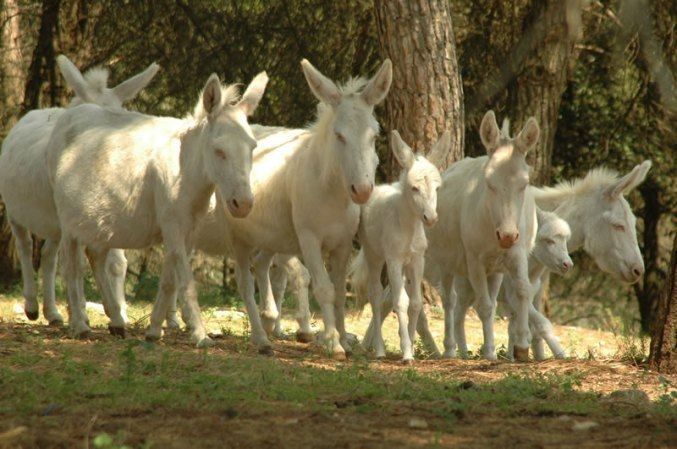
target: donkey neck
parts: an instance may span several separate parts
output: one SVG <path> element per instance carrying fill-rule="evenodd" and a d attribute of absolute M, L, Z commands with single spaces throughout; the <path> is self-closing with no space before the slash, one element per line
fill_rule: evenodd
<path fill-rule="evenodd" d="M 569 252 L 571 253 L 584 246 L 585 242 L 588 237 L 585 226 L 586 219 L 589 215 L 590 200 L 585 197 L 580 197 L 572 194 L 560 203 L 554 211 L 557 215 L 569 224 L 571 231 L 571 236 L 568 245 Z"/>
<path fill-rule="evenodd" d="M 351 202 L 350 196 L 344 186 L 343 176 L 341 172 L 342 166 L 337 154 L 331 126 L 333 117 L 333 113 L 329 108 L 320 114 L 321 115 L 313 130 L 312 136 L 308 143 L 307 154 L 308 165 L 313 168 L 306 175 L 313 177 L 321 188 L 324 193 L 331 193 L 331 196 L 344 201 L 347 203 Z"/>
<path fill-rule="evenodd" d="M 196 214 L 207 210 L 210 198 L 215 190 L 215 185 L 207 176 L 202 148 L 205 143 L 205 136 L 207 124 L 201 123 L 191 128 L 182 135 L 181 139 L 179 179 L 179 197 L 189 204 L 192 212 Z"/>

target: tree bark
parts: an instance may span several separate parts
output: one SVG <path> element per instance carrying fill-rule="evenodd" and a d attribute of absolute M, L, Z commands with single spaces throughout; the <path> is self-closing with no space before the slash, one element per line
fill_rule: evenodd
<path fill-rule="evenodd" d="M 393 61 L 393 84 L 385 102 L 384 124 L 387 131 L 397 129 L 408 144 L 417 151 L 429 150 L 446 129 L 451 130 L 452 142 L 446 161 L 448 165 L 463 156 L 464 126 L 463 92 L 456 54 L 449 2 L 445 0 L 375 0 L 375 9 L 381 53 Z M 389 150 L 386 154 L 388 178 L 396 178 L 399 171 Z"/>
<path fill-rule="evenodd" d="M 6 117 L 2 124 L 5 129 L 9 129 L 16 121 L 16 116 L 23 99 L 24 69 L 21 39 L 21 21 L 20 11 L 18 6 L 16 0 L 5 0 L 3 9 L 0 14 L 0 19 L 4 26 L 2 31 L 3 45 L 3 56 L 2 60 L 3 68 L 3 84 L 2 86 L 4 94 L 2 100 L 3 110 L 0 116 Z"/>
<path fill-rule="evenodd" d="M 40 106 L 40 95 L 41 89 L 46 77 L 50 78 L 50 83 L 53 87 L 50 91 L 51 100 L 55 101 L 55 62 L 54 39 L 58 23 L 60 0 L 43 0 L 40 26 L 37 44 L 34 50 L 30 66 L 28 72 L 29 73 L 24 92 L 24 99 L 21 109 L 21 115 Z"/>
<path fill-rule="evenodd" d="M 523 22 L 523 34 L 535 40 L 532 49 L 525 58 L 514 81 L 508 85 L 508 110 L 510 118 L 516 123 L 513 132 L 517 132 L 531 115 L 537 118 L 541 131 L 539 142 L 535 149 L 530 152 L 529 163 L 535 170 L 530 183 L 537 185 L 548 184 L 551 176 L 551 165 L 558 114 L 562 96 L 572 75 L 579 52 L 575 45 L 583 36 L 583 26 L 581 16 L 583 0 L 545 0 L 534 1 Z"/>
<path fill-rule="evenodd" d="M 650 366 L 659 371 L 667 373 L 677 373 L 677 233 L 673 240 L 673 245 L 669 272 L 665 282 L 664 289 L 659 301 L 658 308 L 653 328 L 649 360 Z"/>

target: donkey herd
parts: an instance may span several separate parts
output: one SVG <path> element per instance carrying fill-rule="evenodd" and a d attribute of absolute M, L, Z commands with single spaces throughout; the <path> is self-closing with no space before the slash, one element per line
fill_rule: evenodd
<path fill-rule="evenodd" d="M 30 111 L 9 131 L 0 153 L 0 190 L 21 261 L 25 315 L 34 321 L 39 315 L 35 275 L 32 265 L 32 233 L 46 240 L 42 250 L 43 314 L 50 325 L 64 325 L 55 303 L 55 280 L 58 252 L 67 289 L 70 330 L 75 338 L 86 338 L 91 332 L 85 309 L 83 272 L 85 256 L 90 263 L 113 334 L 124 336 L 127 323 L 124 286 L 127 263 L 123 251 L 164 243 L 164 260 L 146 339 L 161 339 L 163 323 L 178 328 L 177 301 L 191 338 L 200 348 L 213 344 L 202 321 L 189 257 L 193 250 L 234 257 L 237 284 L 250 318 L 251 340 L 261 354 L 273 354 L 270 338 L 281 334 L 280 307 L 288 282 L 298 298 L 299 341 L 315 340 L 310 326 L 309 285 L 321 308 L 324 330 L 317 337 L 335 358 L 344 358 L 359 340 L 345 328 L 346 279 L 349 275 L 360 304 L 370 303 L 374 317 L 361 344 L 381 358 L 386 354 L 380 325 L 391 309 L 397 315 L 403 361 L 414 360 L 412 344 L 418 332 L 428 350 L 440 357 L 468 356 L 463 320 L 471 304 L 482 321 L 484 340 L 482 356 L 496 359 L 493 326 L 497 300 L 502 299 L 510 311 L 510 357 L 528 361 L 530 345 L 537 360 L 545 358 L 544 340 L 556 358 L 566 357 L 549 321 L 540 311 L 541 286 L 551 272 L 565 274 L 573 265 L 568 252 L 583 248 L 603 271 L 626 283 L 636 282 L 645 271 L 636 236 L 636 219 L 624 196 L 644 180 L 652 163 L 647 160 L 622 177 L 602 167 L 590 171 L 584 178 L 546 188 L 530 186 L 526 154 L 539 142 L 540 126 L 532 116 L 516 136 L 511 136 L 507 118 L 499 129 L 494 112 L 487 111 L 478 129 L 487 156 L 462 159 L 440 173 L 451 140 L 448 130 L 426 155 L 414 152 L 394 129 L 390 136 L 391 149 L 402 170 L 397 183 L 374 185 L 378 159 L 374 144 L 380 130 L 373 108 L 385 99 L 392 83 L 392 63 L 387 59 L 371 79 L 355 78 L 340 87 L 305 60 L 300 63 L 309 87 L 319 102 L 316 121 L 305 130 L 248 124 L 269 82 L 265 71 L 256 76 L 243 92 L 222 84 L 215 73 L 208 78 L 192 113 L 182 118 L 159 117 L 126 110 L 122 105 L 140 92 L 160 69 L 156 65 L 110 89 L 107 70 L 96 68 L 83 74 L 63 55 L 57 64 L 75 96 L 68 107 Z M 439 353 L 422 306 L 421 283 L 424 277 L 439 288 L 444 306 L 444 352 Z M 355 235 L 362 248 L 350 265 Z M 387 286 L 380 280 L 385 267 Z"/>

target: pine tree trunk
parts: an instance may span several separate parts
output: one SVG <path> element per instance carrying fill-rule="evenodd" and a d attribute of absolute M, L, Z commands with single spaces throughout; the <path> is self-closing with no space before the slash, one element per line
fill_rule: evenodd
<path fill-rule="evenodd" d="M 1 101 L 3 109 L 0 116 L 5 117 L 1 125 L 7 130 L 15 123 L 19 107 L 23 101 L 24 67 L 21 40 L 21 16 L 16 0 L 5 0 L 0 16 L 3 25 L 2 36 L 3 42 L 2 47 L 3 59 L 2 57 L 3 93 Z"/>
<path fill-rule="evenodd" d="M 514 81 L 509 84 L 508 112 L 514 123 L 513 130 L 519 130 L 530 116 L 535 116 L 538 120 L 541 131 L 540 144 L 530 153 L 529 163 L 534 169 L 534 174 L 531 180 L 532 184 L 539 185 L 548 184 L 550 180 L 552 159 L 558 114 L 562 96 L 572 75 L 579 52 L 575 45 L 583 36 L 583 26 L 581 16 L 582 0 L 541 0 L 533 2 L 531 9 L 523 21 L 523 34 L 534 40 L 531 50 L 525 58 Z"/>
<path fill-rule="evenodd" d="M 463 157 L 464 133 L 464 117 L 462 85 L 457 62 L 449 2 L 445 0 L 375 0 L 375 8 L 381 54 L 393 61 L 393 84 L 385 102 L 384 127 L 388 132 L 396 128 L 408 144 L 416 150 L 429 150 L 445 130 L 450 129 L 452 134 L 452 144 L 447 159 L 447 165 Z M 389 151 L 386 155 L 388 174 L 391 179 L 396 177 L 399 171 Z"/>
<path fill-rule="evenodd" d="M 649 363 L 651 367 L 665 373 L 677 373 L 677 235 L 674 236 L 673 245 L 669 271 L 665 283 L 663 292 L 659 300 L 658 309 L 654 323 L 650 350 Z"/>

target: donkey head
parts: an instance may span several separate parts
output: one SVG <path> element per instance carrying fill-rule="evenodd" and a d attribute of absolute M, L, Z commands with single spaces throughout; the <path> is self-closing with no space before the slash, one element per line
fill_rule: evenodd
<path fill-rule="evenodd" d="M 248 116 L 252 115 L 261 100 L 268 81 L 267 73 L 263 72 L 255 77 L 240 98 L 236 86 L 222 86 L 216 73 L 211 75 L 204 88 L 194 114 L 195 119 L 204 121 L 204 131 L 201 137 L 201 148 L 205 173 L 209 180 L 214 183 L 220 197 L 234 217 L 245 217 L 253 206 L 253 196 L 250 183 L 250 174 L 252 166 L 252 152 L 256 146 L 256 142 L 248 122 Z"/>
<path fill-rule="evenodd" d="M 152 79 L 159 69 L 159 65 L 152 63 L 147 69 L 112 88 L 107 87 L 109 71 L 98 67 L 91 69 L 83 75 L 65 55 L 58 55 L 57 62 L 61 72 L 68 86 L 73 89 L 76 95 L 70 102 L 70 107 L 85 103 L 93 103 L 104 107 L 121 108 L 123 103 L 134 98 Z"/>
<path fill-rule="evenodd" d="M 636 231 L 636 218 L 624 196 L 644 181 L 651 166 L 651 161 L 647 160 L 636 166 L 627 174 L 620 179 L 616 178 L 602 184 L 600 188 L 595 190 L 587 207 L 588 212 L 583 218 L 586 238 L 584 244 L 585 250 L 591 255 L 602 270 L 609 273 L 626 282 L 633 283 L 639 280 L 644 272 L 644 262 L 638 245 Z"/>
<path fill-rule="evenodd" d="M 437 208 L 437 192 L 441 185 L 441 175 L 434 162 L 444 160 L 451 141 L 450 132 L 446 131 L 430 151 L 427 157 L 415 154 L 412 150 L 401 138 L 397 131 L 393 130 L 391 134 L 391 145 L 394 156 L 403 170 L 400 177 L 400 183 L 402 187 L 402 193 L 410 207 L 427 226 L 433 226 L 438 221 Z"/>
<path fill-rule="evenodd" d="M 559 217 L 554 213 L 537 209 L 538 230 L 535 245 L 533 251 L 534 256 L 551 271 L 557 272 L 563 274 L 567 272 L 573 267 L 573 263 L 569 255 L 567 244 L 571 236 L 571 230 L 567 222 Z"/>
<path fill-rule="evenodd" d="M 354 203 L 363 204 L 368 200 L 373 190 L 376 166 L 378 159 L 375 149 L 375 140 L 379 132 L 379 126 L 373 114 L 374 106 L 382 102 L 389 90 L 392 79 L 392 65 L 389 59 L 385 61 L 375 76 L 365 84 L 362 80 L 352 80 L 340 88 L 304 59 L 301 63 L 304 75 L 313 94 L 331 110 L 331 123 L 326 123 L 328 136 L 328 150 L 334 152 L 334 156 L 339 163 L 344 185 Z"/>
<path fill-rule="evenodd" d="M 514 139 L 509 136 L 508 121 L 504 121 L 503 129 L 499 130 L 493 110 L 485 114 L 480 126 L 480 136 L 489 156 L 488 161 L 484 168 L 484 176 L 486 192 L 486 203 L 495 228 L 495 234 L 501 247 L 507 249 L 516 244 L 519 238 L 519 229 L 525 194 L 525 190 L 529 183 L 529 168 L 525 159 L 527 152 L 533 148 L 538 141 L 540 130 L 535 118 L 529 118 L 520 133 Z"/>

